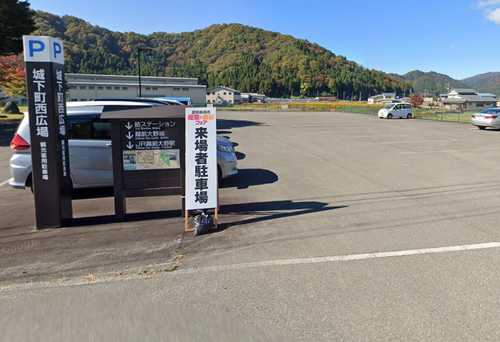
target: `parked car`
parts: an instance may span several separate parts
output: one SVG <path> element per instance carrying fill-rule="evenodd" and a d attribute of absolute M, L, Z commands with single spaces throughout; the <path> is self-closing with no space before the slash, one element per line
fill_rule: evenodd
<path fill-rule="evenodd" d="M 86 102 L 67 102 L 68 124 L 68 135 L 71 176 L 74 188 L 109 187 L 113 185 L 110 131 L 110 122 L 100 118 L 102 113 L 111 111 L 144 108 L 162 105 L 157 103 L 126 101 L 90 101 Z M 29 117 L 27 112 L 19 125 L 10 145 L 13 152 L 10 162 L 11 177 L 8 183 L 15 188 L 31 187 L 31 175 L 32 171 L 30 146 Z M 232 142 L 227 138 L 218 136 L 217 141 L 217 158 L 219 179 L 223 179 L 238 173 L 237 166 L 237 160 Z"/>
<path fill-rule="evenodd" d="M 378 115 L 379 118 L 391 119 L 394 118 L 401 118 L 412 119 L 412 108 L 411 104 L 407 103 L 388 103 L 383 108 L 379 110 Z"/>
<path fill-rule="evenodd" d="M 490 108 L 482 110 L 481 112 L 472 115 L 471 119 L 471 123 L 476 126 L 480 129 L 483 130 L 487 128 L 491 128 L 500 129 L 500 108 Z"/>

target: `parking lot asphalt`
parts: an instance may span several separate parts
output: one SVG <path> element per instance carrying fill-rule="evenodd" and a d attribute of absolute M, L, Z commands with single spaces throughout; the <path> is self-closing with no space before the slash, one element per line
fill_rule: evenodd
<path fill-rule="evenodd" d="M 100 270 L 102 259 L 113 265 L 112 270 L 181 257 L 178 270 L 145 279 L 116 279 L 88 286 L 33 288 L 20 297 L 15 291 L 5 294 L 3 308 L 10 315 L 0 315 L 0 323 L 10 340 L 32 340 L 58 331 L 52 340 L 87 340 L 90 335 L 100 339 L 121 336 L 122 340 L 157 339 L 166 334 L 182 340 L 244 340 L 447 341 L 496 341 L 500 336 L 498 297 L 500 250 L 494 243 L 500 241 L 500 183 L 495 176 L 500 170 L 500 131 L 479 131 L 469 125 L 418 120 L 380 120 L 372 116 L 344 113 L 270 113 L 224 112 L 219 115 L 219 134 L 228 135 L 237 146 L 240 174 L 224 184 L 221 194 L 223 225 L 219 231 L 201 237 L 180 239 L 182 219 L 175 217 L 158 217 L 152 220 L 32 232 L 32 204 L 29 193 L 0 186 L 0 280 L 23 279 L 31 272 L 40 279 Z M 111 198 L 75 201 L 77 215 L 93 215 L 103 211 L 109 214 Z M 174 207 L 178 201 L 170 198 L 135 202 L 135 211 Z M 50 319 L 38 320 L 39 316 L 58 317 L 64 314 L 70 323 L 58 329 Z M 36 321 L 40 329 L 34 334 L 24 333 L 21 328 Z M 60 308 L 68 302 L 82 310 L 66 312 Z M 87 324 L 78 327 L 83 312 Z M 25 313 L 27 304 L 35 309 Z M 139 314 L 142 324 L 134 324 Z"/>
<path fill-rule="evenodd" d="M 192 266 L 211 265 L 215 263 L 250 262 L 268 259 L 311 257 L 334 254 L 352 254 L 370 251 L 402 250 L 474 243 L 499 240 L 500 199 L 497 194 L 500 183 L 494 176 L 499 170 L 500 132 L 494 131 L 481 132 L 469 125 L 415 120 L 380 120 L 371 116 L 340 113 L 239 113 L 229 115 L 253 122 L 246 128 L 234 131 L 233 139 L 240 144 L 239 151 L 248 156 L 239 163 L 243 171 L 250 169 L 274 174 L 278 181 L 225 192 L 222 198 L 225 212 L 247 215 L 245 220 L 233 229 L 199 238 L 186 253 L 186 263 Z"/>

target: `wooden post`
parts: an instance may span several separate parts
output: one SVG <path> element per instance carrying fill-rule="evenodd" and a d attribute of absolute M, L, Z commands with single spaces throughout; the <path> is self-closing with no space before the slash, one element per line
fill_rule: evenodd
<path fill-rule="evenodd" d="M 185 210 L 184 221 L 185 219 L 185 232 L 194 232 L 194 228 L 189 226 L 189 210 Z"/>
<path fill-rule="evenodd" d="M 218 228 L 219 222 L 219 208 L 220 204 L 219 197 L 219 188 L 217 185 L 217 207 L 215 209 L 215 224 L 216 228 Z"/>

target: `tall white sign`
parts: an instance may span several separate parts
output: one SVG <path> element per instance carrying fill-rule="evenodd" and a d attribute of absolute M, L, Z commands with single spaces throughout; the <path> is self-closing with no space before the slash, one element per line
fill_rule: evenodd
<path fill-rule="evenodd" d="M 186 140 L 185 181 L 185 192 L 186 210 L 214 209 L 217 208 L 217 151 L 216 118 L 216 108 L 186 108 Z"/>

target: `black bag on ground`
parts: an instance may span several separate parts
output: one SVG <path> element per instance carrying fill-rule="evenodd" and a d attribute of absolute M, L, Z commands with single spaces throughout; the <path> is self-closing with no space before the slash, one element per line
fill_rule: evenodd
<path fill-rule="evenodd" d="M 197 235 L 205 234 L 206 233 L 212 229 L 214 225 L 214 221 L 211 215 L 204 211 L 203 211 L 199 213 L 199 214 L 195 216 L 193 220 L 194 230 L 194 234 Z"/>

